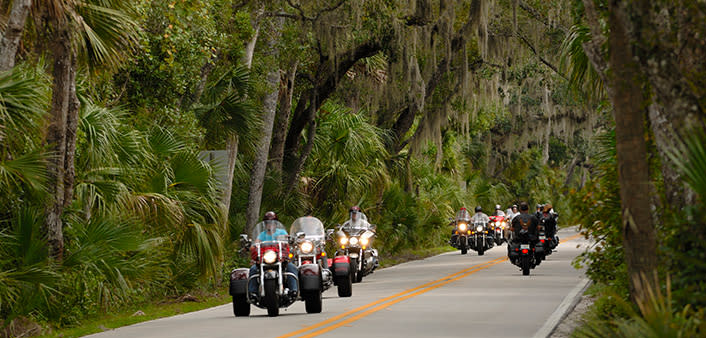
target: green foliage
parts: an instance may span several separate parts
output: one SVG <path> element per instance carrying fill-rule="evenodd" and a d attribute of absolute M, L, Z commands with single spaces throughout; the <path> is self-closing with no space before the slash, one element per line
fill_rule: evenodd
<path fill-rule="evenodd" d="M 623 299 L 618 299 L 615 303 L 626 316 L 616 317 L 601 320 L 597 318 L 590 320 L 583 326 L 578 328 L 571 336 L 589 338 L 608 337 L 700 337 L 706 328 L 706 317 L 703 309 L 693 309 L 687 306 L 678 311 L 673 305 L 670 283 L 667 279 L 666 288 L 666 295 L 658 288 L 650 288 L 646 290 L 647 298 L 637 302 L 639 312 L 635 310 L 631 304 Z"/>

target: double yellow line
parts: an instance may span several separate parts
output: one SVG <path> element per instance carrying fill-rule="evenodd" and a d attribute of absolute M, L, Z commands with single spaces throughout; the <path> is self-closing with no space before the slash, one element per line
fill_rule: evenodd
<path fill-rule="evenodd" d="M 429 282 L 419 286 L 376 301 L 343 313 L 311 326 L 283 335 L 277 338 L 283 338 L 292 337 L 309 332 L 306 334 L 299 337 L 304 338 L 314 337 L 348 324 L 376 312 L 395 304 L 410 298 L 427 292 L 452 282 L 463 278 L 474 273 L 505 261 L 507 257 L 502 257 L 487 262 L 481 263 L 434 281 Z M 347 318 L 341 321 L 338 320 Z"/>
<path fill-rule="evenodd" d="M 479 271 L 506 261 L 508 257 L 501 257 L 499 258 L 475 265 L 444 277 L 404 291 L 351 310 L 333 317 L 321 322 L 278 337 L 279 338 L 287 338 L 302 335 L 298 338 L 308 338 L 317 336 L 351 323 L 369 315 L 405 300 L 430 291 L 455 281 L 459 280 Z M 566 239 L 562 242 L 567 242 L 582 236 L 579 233 Z"/>

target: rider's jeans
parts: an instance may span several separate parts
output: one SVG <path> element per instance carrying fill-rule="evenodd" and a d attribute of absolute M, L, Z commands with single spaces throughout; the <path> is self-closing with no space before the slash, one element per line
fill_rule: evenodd
<path fill-rule="evenodd" d="M 250 280 L 249 286 L 249 293 L 258 293 L 258 288 L 259 278 L 255 278 Z M 287 276 L 287 284 L 289 289 L 295 291 L 297 290 L 297 283 L 295 278 L 291 276 Z M 286 267 L 287 272 L 289 272 L 295 275 L 298 275 L 298 271 L 295 265 L 289 262 Z M 259 274 L 259 270 L 258 265 L 253 265 L 250 270 L 250 276 L 255 274 Z"/>

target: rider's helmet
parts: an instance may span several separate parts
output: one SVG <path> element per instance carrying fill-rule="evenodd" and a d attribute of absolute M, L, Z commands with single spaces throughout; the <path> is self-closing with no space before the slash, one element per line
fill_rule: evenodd
<path fill-rule="evenodd" d="M 353 221 L 357 221 L 360 216 L 358 215 L 362 212 L 361 211 L 359 206 L 352 206 L 349 210 L 350 219 Z"/>
<path fill-rule="evenodd" d="M 541 205 L 543 204 L 537 204 L 536 207 L 536 209 L 538 212 L 541 211 L 543 206 Z"/>
<path fill-rule="evenodd" d="M 267 230 L 272 231 L 276 230 L 276 226 L 278 218 L 276 213 L 272 211 L 269 211 L 265 213 L 264 218 L 264 222 Z"/>
<path fill-rule="evenodd" d="M 478 213 L 478 212 L 482 212 L 482 207 L 480 206 L 476 206 L 475 208 L 475 212 Z"/>
<path fill-rule="evenodd" d="M 495 206 L 495 210 L 502 210 L 501 206 L 499 204 Z"/>

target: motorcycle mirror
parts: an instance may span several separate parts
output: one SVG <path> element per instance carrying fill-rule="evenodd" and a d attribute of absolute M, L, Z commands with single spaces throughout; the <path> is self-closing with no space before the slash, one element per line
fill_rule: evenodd
<path fill-rule="evenodd" d="M 331 236 L 334 232 L 334 229 L 327 229 L 326 232 L 327 236 Z"/>
<path fill-rule="evenodd" d="M 296 234 L 296 238 L 298 239 L 302 239 L 305 238 L 306 234 L 303 232 L 297 232 Z"/>
<path fill-rule="evenodd" d="M 370 227 L 372 230 L 376 230 L 377 226 L 375 224 L 371 224 Z"/>

